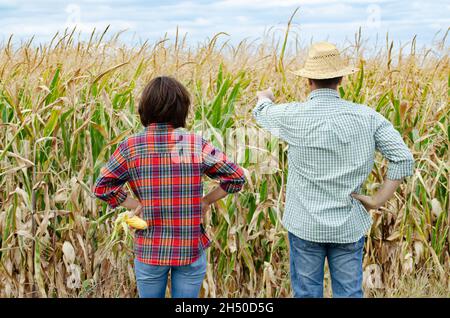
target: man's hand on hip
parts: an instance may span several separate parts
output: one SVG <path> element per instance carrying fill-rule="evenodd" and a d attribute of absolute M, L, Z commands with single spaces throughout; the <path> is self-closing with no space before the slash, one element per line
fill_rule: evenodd
<path fill-rule="evenodd" d="M 375 198 L 374 198 L 370 196 L 354 193 L 353 192 L 352 197 L 360 201 L 363 205 L 367 211 L 369 211 L 373 209 L 377 209 L 382 205 L 377 202 L 376 202 Z"/>
<path fill-rule="evenodd" d="M 372 209 L 378 209 L 388 201 L 394 194 L 396 190 L 403 180 L 403 179 L 398 180 L 394 180 L 386 179 L 381 188 L 373 196 L 369 196 L 363 195 L 356 193 L 351 194 L 354 198 L 360 201 L 368 211 Z"/>

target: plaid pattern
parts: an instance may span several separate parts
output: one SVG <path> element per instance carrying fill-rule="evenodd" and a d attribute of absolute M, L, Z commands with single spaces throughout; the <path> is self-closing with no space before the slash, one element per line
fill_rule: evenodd
<path fill-rule="evenodd" d="M 388 179 L 399 179 L 413 174 L 414 163 L 413 156 L 403 141 L 399 133 L 388 120 L 371 108 L 346 101 L 340 98 L 337 91 L 330 89 L 317 89 L 312 92 L 306 102 L 275 105 L 268 99 L 260 101 L 256 106 L 253 112 L 258 124 L 289 144 L 288 157 L 289 169 L 286 193 L 286 204 L 282 222 L 288 231 L 305 240 L 317 242 L 342 243 L 350 243 L 358 241 L 370 228 L 372 220 L 360 201 L 352 198 L 350 194 L 354 192 L 360 193 L 362 185 L 373 169 L 375 149 L 380 151 L 389 162 L 387 175 Z"/>
<path fill-rule="evenodd" d="M 149 226 L 146 230 L 137 230 L 135 234 L 134 247 L 136 258 L 141 262 L 153 265 L 179 266 L 191 264 L 201 255 L 201 251 L 209 246 L 210 242 L 201 223 L 202 219 L 201 200 L 203 193 L 201 175 L 220 180 L 220 185 L 228 194 L 240 191 L 245 181 L 243 169 L 228 161 L 227 157 L 210 143 L 199 136 L 181 129 L 174 129 L 168 124 L 152 124 L 139 133 L 123 140 L 101 171 L 94 188 L 95 195 L 109 204 L 111 208 L 115 208 L 126 199 L 127 194 L 122 187 L 126 181 L 143 206 L 143 218 Z"/>

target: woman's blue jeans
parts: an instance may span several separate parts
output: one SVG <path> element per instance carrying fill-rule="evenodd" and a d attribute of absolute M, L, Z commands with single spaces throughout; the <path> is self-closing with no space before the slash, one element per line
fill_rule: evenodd
<path fill-rule="evenodd" d="M 362 261 L 365 238 L 363 237 L 357 242 L 345 244 L 331 243 L 320 243 L 303 240 L 289 232 L 291 285 L 296 298 L 318 298 L 323 297 L 324 263 L 327 258 L 331 278 L 333 297 L 348 297 L 359 298 L 363 297 L 362 283 L 363 277 Z"/>
<path fill-rule="evenodd" d="M 167 285 L 169 270 L 171 273 L 171 292 L 172 298 L 197 298 L 199 294 L 202 282 L 206 273 L 206 252 L 202 252 L 201 256 L 193 263 L 185 266 L 160 266 L 145 264 L 135 259 L 135 270 L 138 292 L 140 298 L 164 298 Z"/>

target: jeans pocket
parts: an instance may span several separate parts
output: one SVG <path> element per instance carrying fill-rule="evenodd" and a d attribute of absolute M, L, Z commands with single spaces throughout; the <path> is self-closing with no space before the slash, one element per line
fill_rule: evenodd
<path fill-rule="evenodd" d="M 335 247 L 342 250 L 351 251 L 357 251 L 364 247 L 365 241 L 365 236 L 364 236 L 358 240 L 358 241 L 350 243 L 346 243 L 336 244 Z"/>
<path fill-rule="evenodd" d="M 202 251 L 200 256 L 192 263 L 191 264 L 179 267 L 180 270 L 182 270 L 190 275 L 196 276 L 197 275 L 203 275 L 206 273 L 207 267 L 207 261 L 206 252 Z"/>
<path fill-rule="evenodd" d="M 320 247 L 321 245 L 321 243 L 314 242 L 310 241 L 304 240 L 289 232 L 288 234 L 289 236 L 289 241 L 292 248 L 297 249 L 307 250 L 316 249 Z"/>
<path fill-rule="evenodd" d="M 135 258 L 134 263 L 135 270 L 136 280 L 140 281 L 143 280 L 147 280 L 158 279 L 162 277 L 167 274 L 169 266 L 152 265 L 145 263 L 142 262 Z"/>

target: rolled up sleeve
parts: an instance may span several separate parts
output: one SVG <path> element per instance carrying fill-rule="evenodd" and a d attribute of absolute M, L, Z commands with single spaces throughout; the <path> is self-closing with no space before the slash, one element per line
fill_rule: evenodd
<path fill-rule="evenodd" d="M 111 208 L 115 208 L 125 201 L 128 195 L 126 191 L 123 189 L 123 185 L 127 182 L 129 178 L 127 162 L 125 152 L 125 143 L 121 143 L 112 155 L 106 165 L 101 168 L 99 177 L 97 179 L 93 189 L 93 192 L 96 197 L 108 203 Z"/>
<path fill-rule="evenodd" d="M 220 181 L 220 187 L 228 193 L 235 193 L 241 190 L 245 182 L 244 172 L 242 168 L 235 164 L 229 161 L 225 154 L 216 148 L 209 142 L 203 139 L 202 152 L 202 172 L 209 177 Z"/>
<path fill-rule="evenodd" d="M 379 114 L 376 115 L 377 123 L 375 134 L 375 144 L 376 148 L 388 161 L 388 167 L 387 178 L 391 180 L 400 180 L 408 176 L 413 175 L 414 169 L 414 159 L 411 152 L 403 140 L 400 134 L 386 118 Z"/>

